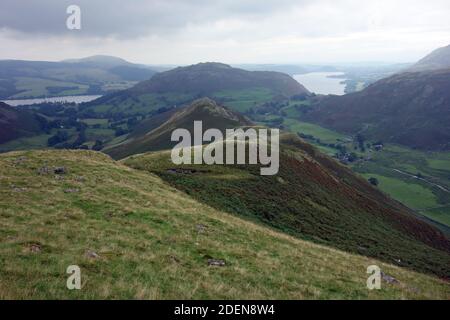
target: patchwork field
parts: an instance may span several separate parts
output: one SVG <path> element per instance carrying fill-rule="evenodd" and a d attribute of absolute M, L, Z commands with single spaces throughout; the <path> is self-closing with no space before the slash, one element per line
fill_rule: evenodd
<path fill-rule="evenodd" d="M 274 97 L 274 93 L 270 90 L 266 88 L 252 88 L 254 89 L 236 90 L 226 90 L 213 93 L 211 96 L 219 101 L 223 101 L 224 104 L 231 107 L 235 110 L 239 112 L 246 112 L 251 108 L 263 103 L 271 101 Z"/>

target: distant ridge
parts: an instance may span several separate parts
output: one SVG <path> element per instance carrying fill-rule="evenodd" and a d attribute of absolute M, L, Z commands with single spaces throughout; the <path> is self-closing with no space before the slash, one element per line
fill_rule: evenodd
<path fill-rule="evenodd" d="M 288 75 L 279 72 L 263 71 L 247 71 L 242 69 L 234 68 L 226 64 L 213 62 L 207 62 L 185 67 L 180 67 L 155 75 L 152 79 L 140 83 L 128 91 L 133 94 L 156 92 L 180 92 L 201 95 L 209 95 L 218 91 L 259 87 L 269 88 L 277 94 L 289 96 L 305 93 L 308 93 L 308 90 Z"/>
<path fill-rule="evenodd" d="M 140 81 L 149 79 L 157 72 L 146 66 L 132 63 L 117 57 L 99 55 L 78 59 L 71 59 L 58 62 L 15 60 L 0 60 L 0 99 L 38 98 L 43 97 L 92 94 L 102 94 L 128 88 Z"/>

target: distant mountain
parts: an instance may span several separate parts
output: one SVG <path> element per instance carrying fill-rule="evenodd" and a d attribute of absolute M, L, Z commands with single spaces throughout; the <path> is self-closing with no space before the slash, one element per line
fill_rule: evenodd
<path fill-rule="evenodd" d="M 68 60 L 57 62 L 10 60 L 0 60 L 0 99 L 28 98 L 88 94 L 103 94 L 112 90 L 126 89 L 140 81 L 150 79 L 156 72 L 146 66 L 131 63 L 119 58 L 106 56 L 95 56 L 87 58 Z"/>
<path fill-rule="evenodd" d="M 194 101 L 191 105 L 178 110 L 177 112 L 169 111 L 164 114 L 149 119 L 140 124 L 127 140 L 115 147 L 104 150 L 108 154 L 117 159 L 123 158 L 130 155 L 149 151 L 169 149 L 178 143 L 171 141 L 171 135 L 172 131 L 178 128 L 184 128 L 193 134 L 193 127 L 194 121 L 202 121 L 203 129 L 216 128 L 225 133 L 225 130 L 253 124 L 250 121 L 240 114 L 219 105 L 211 99 L 205 98 Z M 144 132 L 144 127 L 148 130 Z"/>
<path fill-rule="evenodd" d="M 128 114 L 134 112 L 147 113 L 158 108 L 184 104 L 202 97 L 210 97 L 238 111 L 246 111 L 258 105 L 272 100 L 278 97 L 289 97 L 294 95 L 309 94 L 308 90 L 288 75 L 276 72 L 256 71 L 248 71 L 232 67 L 228 65 L 219 63 L 202 63 L 185 67 L 180 67 L 154 75 L 150 80 L 141 82 L 129 89 L 103 97 L 88 104 L 92 112 L 100 113 L 123 113 Z"/>
<path fill-rule="evenodd" d="M 354 134 L 359 133 L 369 139 L 402 144 L 407 146 L 424 150 L 450 150 L 450 69 L 443 70 L 413 73 L 403 73 L 378 81 L 362 91 L 342 96 L 329 96 L 320 101 L 310 113 L 305 116 L 304 120 L 313 122 L 340 131 Z"/>
<path fill-rule="evenodd" d="M 261 87 L 270 89 L 277 94 L 289 96 L 308 92 L 305 88 L 296 81 L 287 75 L 279 72 L 255 71 L 251 72 L 242 69 L 234 68 L 228 65 L 219 63 L 202 63 L 186 67 L 181 67 L 158 74 L 153 78 L 147 81 L 142 82 L 130 89 L 130 92 L 136 94 L 154 92 L 172 92 L 185 93 L 199 95 L 213 95 L 219 91 L 232 90 L 238 90 Z"/>
<path fill-rule="evenodd" d="M 406 70 L 406 71 L 411 72 L 429 71 L 433 70 L 446 69 L 450 68 L 450 44 L 449 46 L 443 47 L 435 50 L 431 53 Z"/>
<path fill-rule="evenodd" d="M 121 58 L 112 56 L 102 55 L 93 55 L 95 56 L 84 57 L 86 58 L 74 59 L 69 59 L 63 60 L 60 62 L 67 63 L 72 63 L 88 65 L 95 67 L 109 68 L 126 65 L 136 65 Z"/>
<path fill-rule="evenodd" d="M 0 144 L 7 142 L 14 139 L 27 136 L 31 136 L 42 132 L 41 124 L 38 117 L 34 113 L 14 108 L 4 103 L 0 102 Z"/>

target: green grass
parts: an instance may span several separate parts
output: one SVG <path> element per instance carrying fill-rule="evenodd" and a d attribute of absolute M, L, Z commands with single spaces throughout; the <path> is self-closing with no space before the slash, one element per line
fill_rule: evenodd
<path fill-rule="evenodd" d="M 30 137 L 26 137 L 13 140 L 3 144 L 0 144 L 0 152 L 5 152 L 17 150 L 41 149 L 47 147 L 47 140 L 53 135 L 44 134 L 38 135 Z"/>
<path fill-rule="evenodd" d="M 287 117 L 290 118 L 295 119 L 299 119 L 302 115 L 301 108 L 304 107 L 308 106 L 311 104 L 308 100 L 302 101 L 294 101 L 290 100 L 288 106 L 283 108 L 284 109 L 281 110 L 285 112 Z"/>
<path fill-rule="evenodd" d="M 376 174 L 366 173 L 363 176 L 367 178 L 373 177 L 379 180 L 379 188 L 386 193 L 413 209 L 424 209 L 438 206 L 437 197 L 433 194 L 431 190 L 420 185 L 410 182 L 406 182 L 398 178 L 388 177 Z"/>
<path fill-rule="evenodd" d="M 317 149 L 318 149 L 325 154 L 326 154 L 330 156 L 334 156 L 336 154 L 337 150 L 333 148 L 320 145 L 316 145 Z"/>
<path fill-rule="evenodd" d="M 82 119 L 81 121 L 89 126 L 99 125 L 103 126 L 107 126 L 109 122 L 108 123 L 108 119 Z"/>
<path fill-rule="evenodd" d="M 111 129 L 105 129 L 101 128 L 97 129 L 93 128 L 89 128 L 87 129 L 86 130 L 86 136 L 88 140 L 93 140 L 91 141 L 100 140 L 111 140 L 115 138 L 115 131 Z"/>
<path fill-rule="evenodd" d="M 324 128 L 314 124 L 308 123 L 293 119 L 287 118 L 289 119 L 285 119 L 284 124 L 287 129 L 292 132 L 305 134 L 315 136 L 313 137 L 318 138 L 324 143 L 336 143 L 338 139 L 345 139 L 347 136 L 338 133 Z"/>
<path fill-rule="evenodd" d="M 152 93 L 150 94 L 143 94 L 133 98 L 121 97 L 121 96 L 112 98 L 108 103 L 91 106 L 87 109 L 99 113 L 123 113 L 128 115 L 143 114 L 147 114 L 160 108 L 165 107 L 171 107 L 183 104 L 192 99 L 192 96 L 188 94 L 176 93 L 169 93 L 159 94 Z"/>
<path fill-rule="evenodd" d="M 225 90 L 217 92 L 212 94 L 214 98 L 218 98 L 224 101 L 224 105 L 231 107 L 235 110 L 240 112 L 244 112 L 251 108 L 256 106 L 265 102 L 271 101 L 274 97 L 274 93 L 270 90 L 265 88 L 252 88 L 254 89 L 236 90 Z"/>
<path fill-rule="evenodd" d="M 72 95 L 78 95 L 85 94 L 90 86 L 75 83 L 71 82 L 66 82 L 44 79 L 36 78 L 32 78 L 20 77 L 16 79 L 16 86 L 17 90 L 24 90 L 24 92 L 19 93 L 9 98 L 15 99 L 24 98 L 59 96 Z M 78 87 L 78 89 L 65 90 L 60 92 L 56 94 L 52 94 L 48 91 L 47 87 Z"/>
<path fill-rule="evenodd" d="M 448 206 L 435 208 L 422 211 L 420 212 L 423 214 L 432 219 L 445 225 L 450 226 L 450 205 Z"/>
<path fill-rule="evenodd" d="M 40 151 L 0 154 L 0 285 L 0 298 L 5 299 L 450 299 L 450 286 L 445 281 L 365 257 L 347 253 L 294 238 L 233 216 L 200 203 L 187 195 L 169 186 L 155 175 L 126 167 L 99 153 L 80 151 Z M 366 267 L 374 264 L 380 266 L 383 271 L 399 280 L 400 284 L 382 283 L 382 289 L 370 291 L 366 289 Z M 82 289 L 70 291 L 66 287 L 66 267 L 75 264 L 81 267 Z M 43 165 L 67 167 L 68 171 L 62 180 L 50 175 L 38 175 L 35 171 Z M 221 268 L 209 267 L 206 260 L 211 257 L 226 260 L 226 266 Z M 85 256 L 88 249 L 96 252 L 100 258 L 95 259 Z M 78 193 L 63 193 L 66 188 L 79 188 Z M 30 248 L 33 244 L 41 246 L 40 252 L 31 252 Z M 17 187 L 26 188 L 19 192 L 15 191 Z"/>
<path fill-rule="evenodd" d="M 438 184 L 450 191 L 450 172 L 447 170 L 446 163 L 449 156 L 448 153 L 428 153 L 417 150 L 413 150 L 399 145 L 386 145 L 383 151 L 373 153 L 371 161 L 356 164 L 352 169 L 367 176 L 372 175 L 379 175 L 386 178 L 383 185 L 380 184 L 380 188 L 395 199 L 415 209 L 421 209 L 420 213 L 432 219 L 449 226 L 450 211 L 433 209 L 437 207 L 450 206 L 450 192 L 447 192 L 433 185 Z M 393 171 L 397 169 L 412 175 L 422 174 L 428 182 L 421 181 Z"/>
<path fill-rule="evenodd" d="M 436 158 L 430 159 L 426 159 L 428 160 L 428 164 L 430 168 L 445 171 L 450 172 L 450 154 L 446 153 L 441 155 L 438 157 L 447 158 L 445 159 Z"/>

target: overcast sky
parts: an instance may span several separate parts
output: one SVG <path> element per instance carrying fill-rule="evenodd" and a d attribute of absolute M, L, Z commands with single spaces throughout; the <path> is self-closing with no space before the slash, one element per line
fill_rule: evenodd
<path fill-rule="evenodd" d="M 229 63 L 334 63 L 375 61 L 396 62 L 407 62 L 417 60 L 435 48 L 450 44 L 450 0 L 380 0 L 372 1 L 348 0 L 116 0 L 0 0 L 0 59 L 57 60 L 102 54 L 118 56 L 134 62 L 150 64 L 189 64 L 204 61 L 217 61 Z M 66 8 L 73 3 L 81 8 L 81 30 L 67 30 L 66 25 Z"/>

